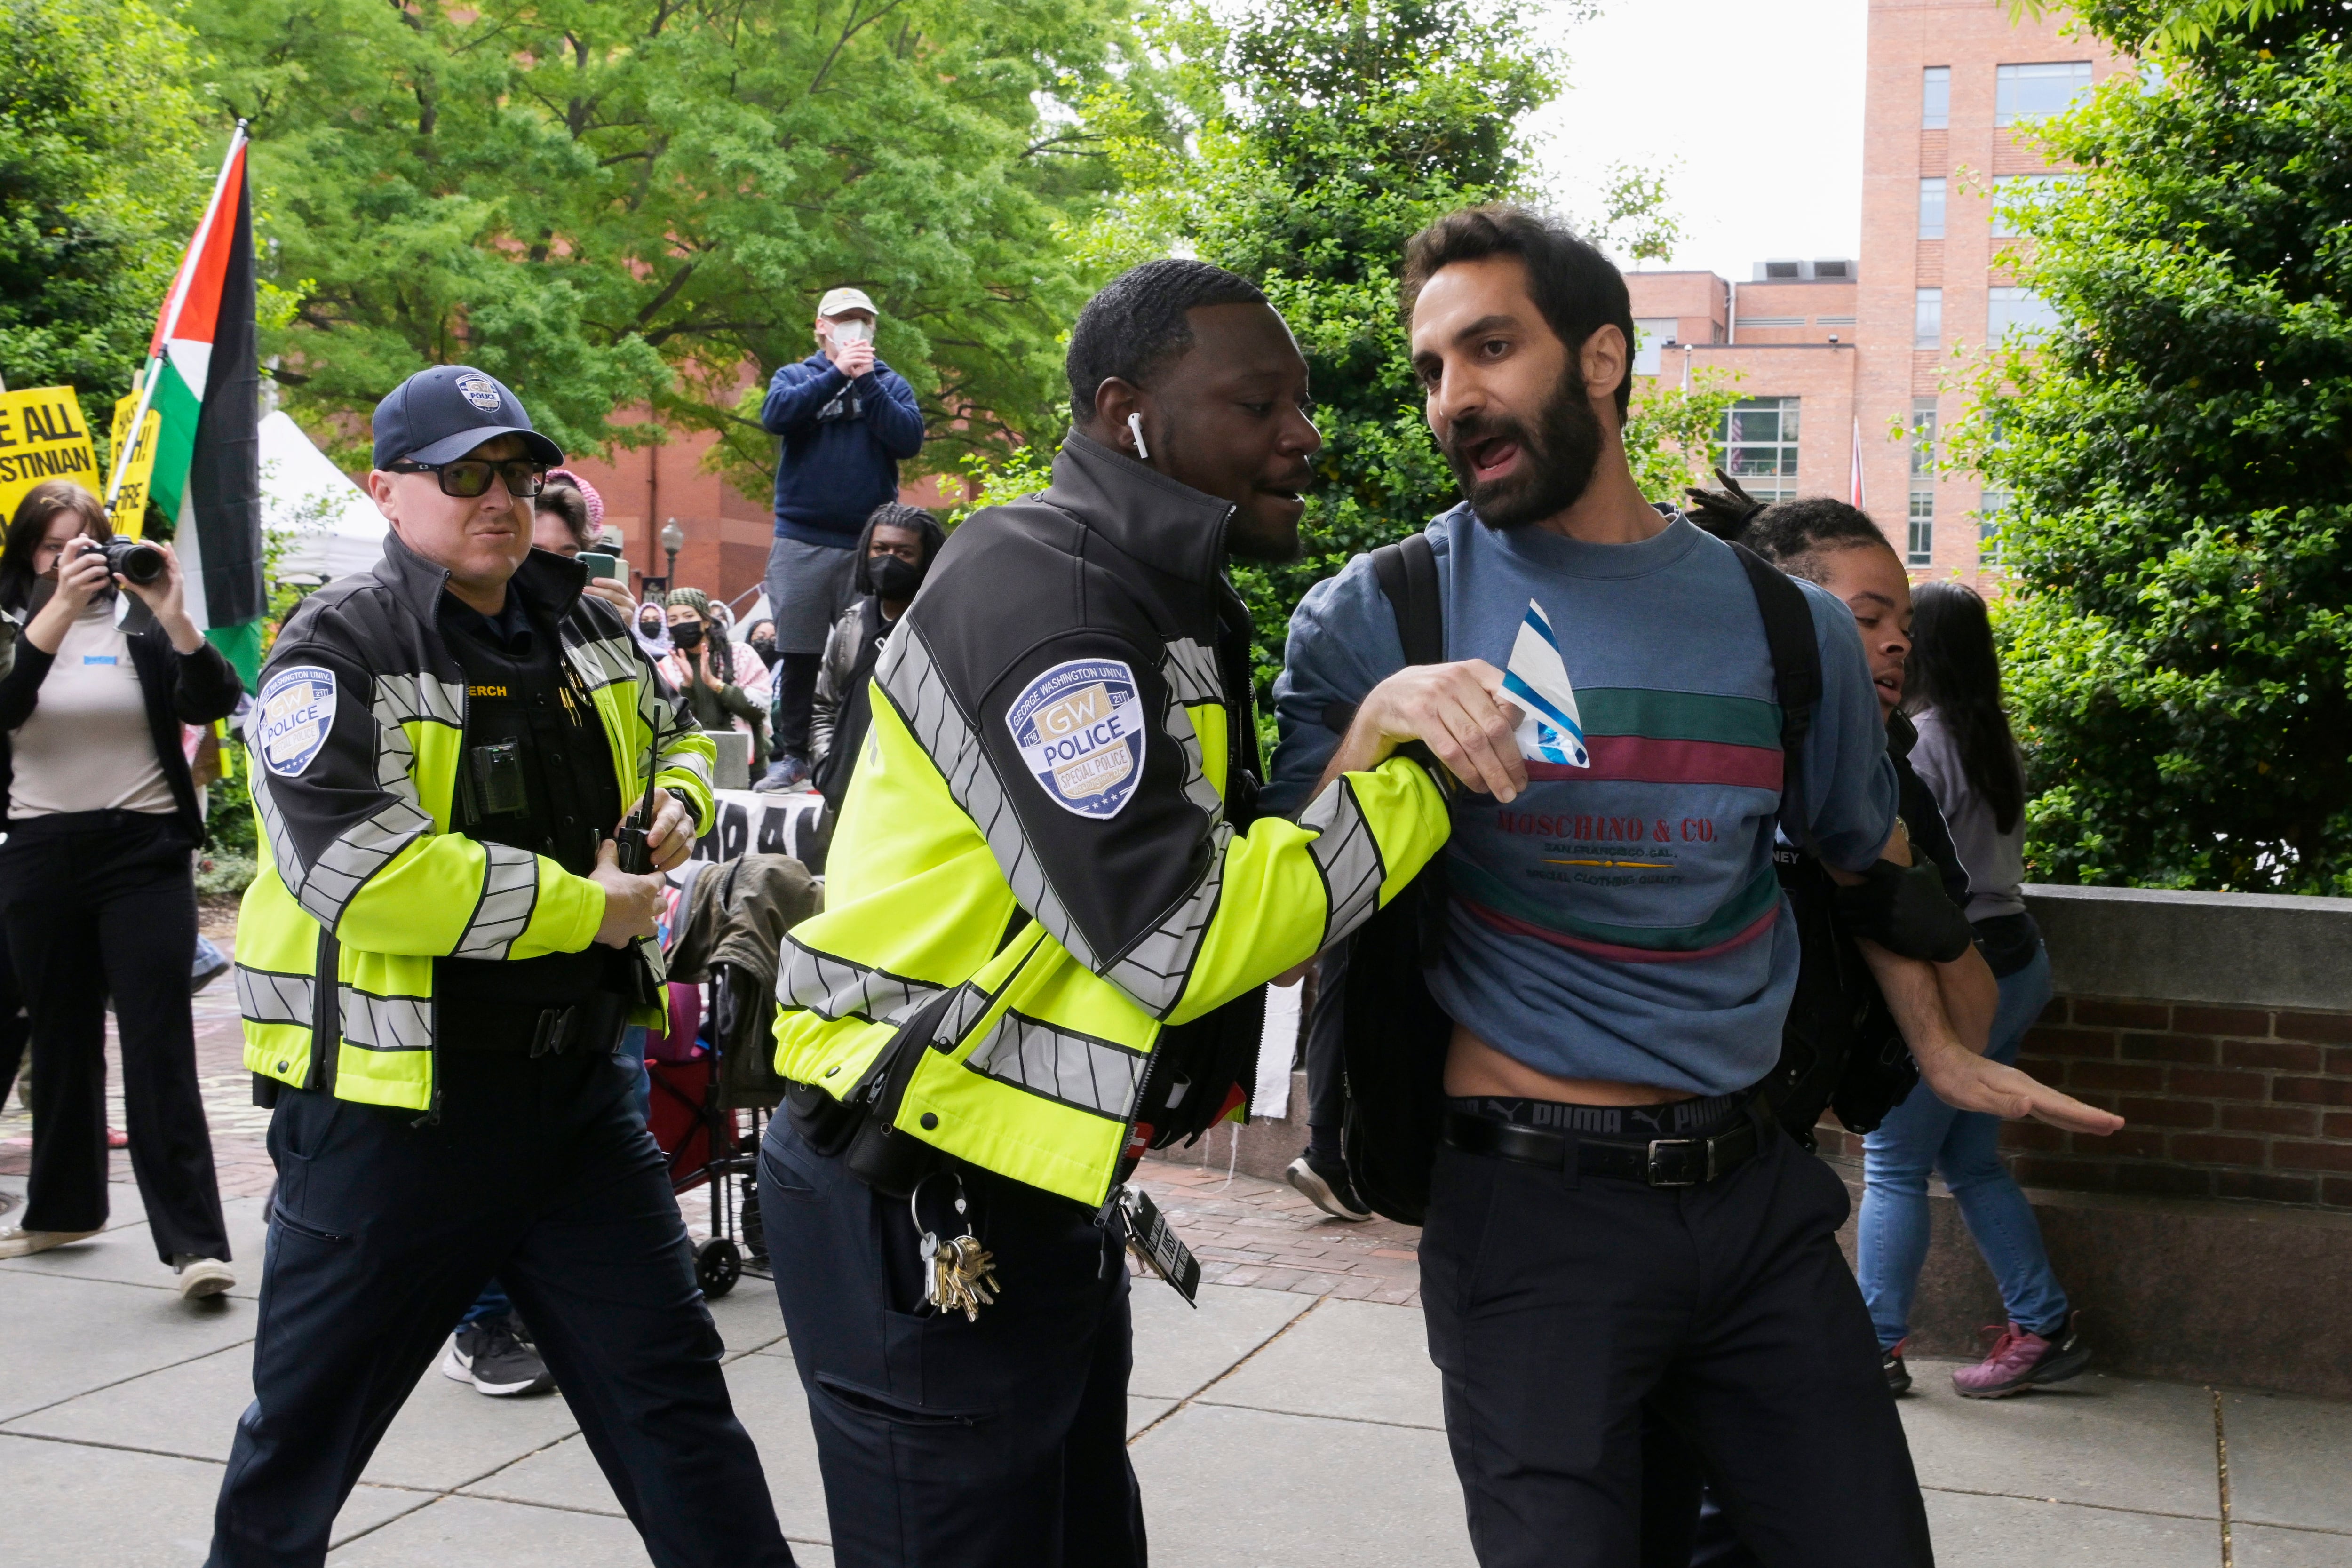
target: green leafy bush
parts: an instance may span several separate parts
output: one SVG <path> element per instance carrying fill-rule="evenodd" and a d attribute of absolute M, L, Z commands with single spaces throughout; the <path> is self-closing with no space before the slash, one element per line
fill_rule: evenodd
<path fill-rule="evenodd" d="M 2151 60 L 2144 77 L 2117 76 L 2042 132 L 2051 151 L 2088 174 L 2070 194 L 2019 214 L 2029 237 L 2011 259 L 2055 310 L 2055 329 L 1996 352 L 1983 375 L 1981 415 L 1958 433 L 1965 456 L 2012 498 L 2002 540 L 2021 593 L 2002 618 L 2008 668 L 2033 788 L 2028 849 L 2032 875 L 2051 881 L 2352 894 L 2352 70 L 2332 7 L 2206 5 L 2197 28 L 2158 38 L 2173 6 L 2095 2 L 2080 13 L 2101 38 Z"/>

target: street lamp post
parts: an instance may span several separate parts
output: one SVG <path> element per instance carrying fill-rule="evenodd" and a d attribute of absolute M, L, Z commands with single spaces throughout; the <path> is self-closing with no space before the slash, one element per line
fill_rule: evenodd
<path fill-rule="evenodd" d="M 671 586 L 676 585 L 676 560 L 686 542 L 686 532 L 673 516 L 667 520 L 660 533 L 660 540 L 667 554 L 668 582 Z"/>

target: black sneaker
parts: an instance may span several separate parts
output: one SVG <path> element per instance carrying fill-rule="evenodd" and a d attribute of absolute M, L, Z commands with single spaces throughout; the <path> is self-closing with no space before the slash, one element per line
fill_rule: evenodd
<path fill-rule="evenodd" d="M 442 1371 L 454 1381 L 470 1384 L 481 1394 L 499 1397 L 542 1393 L 554 1387 L 552 1377 L 534 1348 L 517 1335 L 512 1317 L 501 1317 L 466 1324 L 457 1329 Z"/>
<path fill-rule="evenodd" d="M 1907 1339 L 1882 1351 L 1882 1371 L 1891 1394 L 1900 1395 L 1911 1388 L 1913 1381 L 1904 1362 L 1902 1353 L 1907 1342 Z"/>
<path fill-rule="evenodd" d="M 1293 1162 L 1285 1172 L 1287 1182 L 1325 1213 L 1338 1219 L 1353 1222 L 1368 1221 L 1376 1217 L 1354 1192 L 1345 1165 L 1320 1162 L 1309 1152 Z"/>

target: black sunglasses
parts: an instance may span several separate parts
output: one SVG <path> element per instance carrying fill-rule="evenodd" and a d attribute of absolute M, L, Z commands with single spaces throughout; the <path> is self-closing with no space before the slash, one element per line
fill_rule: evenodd
<path fill-rule="evenodd" d="M 477 499 L 487 493 L 494 475 L 502 480 L 509 496 L 519 500 L 536 498 L 542 489 L 545 468 L 526 459 L 492 460 L 463 458 L 442 464 L 428 464 L 402 460 L 388 465 L 388 471 L 405 473 L 435 473 L 443 494 L 461 499 Z"/>

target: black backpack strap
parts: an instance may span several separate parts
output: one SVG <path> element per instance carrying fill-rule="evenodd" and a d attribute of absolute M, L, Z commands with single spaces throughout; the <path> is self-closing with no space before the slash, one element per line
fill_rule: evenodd
<path fill-rule="evenodd" d="M 1375 575 L 1394 613 L 1407 664 L 1431 664 L 1444 661 L 1444 628 L 1442 605 L 1433 548 L 1425 533 L 1415 533 L 1370 552 Z"/>
<path fill-rule="evenodd" d="M 1747 574 L 1760 615 L 1774 670 L 1776 697 L 1781 711 L 1781 742 L 1785 755 L 1785 795 L 1796 798 L 1798 819 L 1807 854 L 1817 854 L 1809 805 L 1802 793 L 1802 749 L 1824 690 L 1813 617 L 1801 589 L 1790 578 L 1750 550 L 1735 542 L 1730 545 Z"/>
<path fill-rule="evenodd" d="M 1433 552 L 1426 534 L 1416 533 L 1369 552 L 1378 584 L 1390 604 L 1408 665 L 1444 662 L 1443 611 Z M 1356 714 L 1357 703 L 1330 703 L 1323 715 L 1324 725 L 1336 735 L 1344 735 Z"/>

